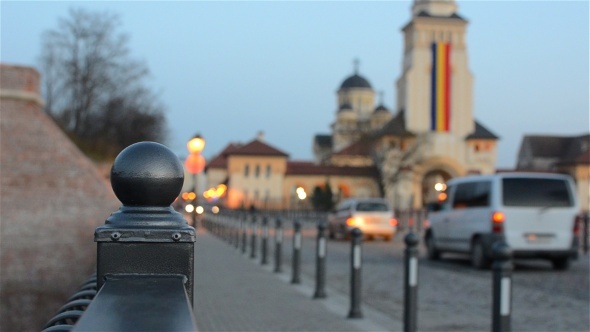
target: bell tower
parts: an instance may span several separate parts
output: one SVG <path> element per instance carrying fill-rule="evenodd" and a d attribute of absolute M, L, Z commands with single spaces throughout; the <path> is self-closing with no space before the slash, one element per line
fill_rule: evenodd
<path fill-rule="evenodd" d="M 463 138 L 474 132 L 475 128 L 473 116 L 472 95 L 473 78 L 468 65 L 466 34 L 467 21 L 457 14 L 457 6 L 454 0 L 415 0 L 412 7 L 412 20 L 402 28 L 404 39 L 404 51 L 402 67 L 402 73 L 397 82 L 397 109 L 405 111 L 405 125 L 407 130 L 417 133 L 433 132 Z"/>

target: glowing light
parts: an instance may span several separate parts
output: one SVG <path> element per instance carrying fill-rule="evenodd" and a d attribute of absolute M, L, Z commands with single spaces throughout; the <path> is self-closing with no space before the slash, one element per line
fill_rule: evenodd
<path fill-rule="evenodd" d="M 211 209 L 214 214 L 215 214 L 219 213 L 219 209 L 220 211 L 219 207 L 215 206 L 213 206 L 212 209 Z"/>
<path fill-rule="evenodd" d="M 441 191 L 447 190 L 446 189 L 447 187 L 445 183 L 436 183 L 434 186 L 434 188 L 435 190 L 440 192 Z"/>
<path fill-rule="evenodd" d="M 441 202 L 446 200 L 447 198 L 447 194 L 445 193 L 439 193 L 438 198 L 439 202 L 440 200 Z"/>
<path fill-rule="evenodd" d="M 299 187 L 296 189 L 296 193 L 297 195 L 300 200 L 304 200 L 307 196 L 307 195 L 305 191 L 302 187 Z"/>
<path fill-rule="evenodd" d="M 197 206 L 196 211 L 197 214 L 202 214 L 204 212 L 204 208 L 201 206 Z"/>
<path fill-rule="evenodd" d="M 194 154 L 195 153 L 199 153 L 204 149 L 205 145 L 205 140 L 198 134 L 197 134 L 187 143 L 187 147 L 190 153 Z"/>
<path fill-rule="evenodd" d="M 185 211 L 188 213 L 192 213 L 194 210 L 194 206 L 191 204 L 187 204 L 185 207 Z"/>

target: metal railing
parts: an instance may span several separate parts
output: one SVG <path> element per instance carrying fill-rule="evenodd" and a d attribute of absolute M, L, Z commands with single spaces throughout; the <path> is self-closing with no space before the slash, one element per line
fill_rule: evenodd
<path fill-rule="evenodd" d="M 183 167 L 176 155 L 163 145 L 151 142 L 141 142 L 129 146 L 118 155 L 111 170 L 111 182 L 114 192 L 123 205 L 107 219 L 104 225 L 97 228 L 94 235 L 97 243 L 97 271 L 45 326 L 45 331 L 196 331 L 196 324 L 192 308 L 193 296 L 195 229 L 188 224 L 182 215 L 172 209 L 171 205 L 181 191 L 184 176 Z"/>

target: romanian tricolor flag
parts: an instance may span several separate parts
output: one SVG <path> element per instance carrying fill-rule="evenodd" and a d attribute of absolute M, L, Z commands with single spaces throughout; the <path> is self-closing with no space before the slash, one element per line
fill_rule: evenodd
<path fill-rule="evenodd" d="M 450 128 L 450 110 L 451 102 L 450 98 L 451 88 L 451 73 L 450 66 L 451 44 L 443 42 L 432 43 L 432 55 L 433 63 L 432 67 L 431 100 L 431 130 L 436 131 L 448 132 Z"/>

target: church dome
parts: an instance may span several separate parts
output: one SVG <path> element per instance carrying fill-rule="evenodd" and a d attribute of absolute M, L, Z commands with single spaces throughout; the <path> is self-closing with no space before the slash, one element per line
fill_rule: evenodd
<path fill-rule="evenodd" d="M 367 88 L 371 89 L 372 88 L 369 82 L 363 77 L 357 74 L 355 74 L 351 76 L 344 80 L 340 87 L 340 89 L 361 88 Z"/>
<path fill-rule="evenodd" d="M 385 112 L 389 113 L 389 111 L 385 106 L 381 104 L 381 105 L 378 106 L 374 111 L 374 113 L 380 113 Z"/>

